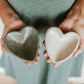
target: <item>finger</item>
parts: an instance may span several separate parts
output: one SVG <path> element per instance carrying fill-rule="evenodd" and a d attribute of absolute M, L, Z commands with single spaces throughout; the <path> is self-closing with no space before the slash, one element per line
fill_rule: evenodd
<path fill-rule="evenodd" d="M 80 44 L 78 48 L 74 54 L 73 53 L 73 57 L 78 57 L 76 56 L 82 52 L 84 47 L 83 44 Z"/>
<path fill-rule="evenodd" d="M 82 51 L 81 52 L 79 48 L 73 55 L 74 58 L 76 58 L 78 54 L 80 54 Z"/>
<path fill-rule="evenodd" d="M 54 63 L 53 66 L 56 67 L 60 66 L 62 63 Z"/>
<path fill-rule="evenodd" d="M 1 40 L 1 48 L 3 52 L 5 52 L 8 57 L 10 53 L 8 51 L 4 46 L 3 44 L 3 40 Z"/>
<path fill-rule="evenodd" d="M 38 60 L 37 59 L 32 63 L 35 65 L 39 64 L 38 63 Z"/>
<path fill-rule="evenodd" d="M 10 54 L 5 48 L 1 46 L 2 51 L 5 52 L 8 57 Z"/>
<path fill-rule="evenodd" d="M 39 45 L 39 53 L 41 51 L 41 47 Z"/>
<path fill-rule="evenodd" d="M 49 56 L 47 59 L 47 63 L 51 63 L 52 62 Z"/>
<path fill-rule="evenodd" d="M 6 34 L 6 33 L 5 29 L 4 31 L 1 38 L 1 47 L 2 51 L 6 53 L 6 54 L 8 57 L 10 53 L 8 51 L 5 47 L 3 43 L 3 40 Z"/>
<path fill-rule="evenodd" d="M 47 57 L 48 55 L 47 51 L 45 50 L 43 53 L 44 57 Z"/>
<path fill-rule="evenodd" d="M 11 55 L 10 54 L 6 48 L 5 47 L 3 43 L 3 36 L 1 39 L 1 47 L 2 51 L 6 53 L 7 56 Z"/>
<path fill-rule="evenodd" d="M 45 47 L 45 39 L 43 42 L 43 47 Z"/>
<path fill-rule="evenodd" d="M 29 66 L 32 64 L 29 62 L 24 61 L 25 64 Z"/>
<path fill-rule="evenodd" d="M 37 60 L 40 60 L 40 54 L 37 54 Z"/>
<path fill-rule="evenodd" d="M 59 26 L 60 29 L 65 33 L 70 30 L 71 30 L 72 27 L 74 23 L 74 22 L 75 21 L 70 18 L 66 18 Z"/>

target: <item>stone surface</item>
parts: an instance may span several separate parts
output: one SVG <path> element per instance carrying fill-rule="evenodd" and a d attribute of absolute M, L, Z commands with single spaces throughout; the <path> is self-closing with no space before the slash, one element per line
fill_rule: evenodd
<path fill-rule="evenodd" d="M 66 60 L 72 56 L 73 54 L 77 49 L 79 45 L 79 40 L 80 42 L 79 37 L 75 32 L 71 32 L 64 34 L 62 32 L 59 28 L 53 27 L 52 27 L 48 29 L 45 37 L 45 41 L 46 49 L 48 53 L 49 56 L 54 63 L 61 62 L 65 61 Z"/>
<path fill-rule="evenodd" d="M 39 42 L 39 38 L 38 33 L 35 28 L 34 28 L 30 26 L 23 28 L 22 29 L 18 31 L 14 31 L 7 34 L 5 37 L 3 41 L 6 48 L 9 52 L 15 56 L 16 56 L 25 60 L 30 61 L 34 61 L 35 58 L 38 50 Z"/>

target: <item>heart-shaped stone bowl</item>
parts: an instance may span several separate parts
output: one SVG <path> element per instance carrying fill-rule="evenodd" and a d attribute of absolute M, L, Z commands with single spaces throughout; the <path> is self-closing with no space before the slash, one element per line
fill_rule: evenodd
<path fill-rule="evenodd" d="M 39 36 L 37 31 L 34 27 L 30 26 L 27 26 L 18 31 L 13 31 L 8 33 L 4 38 L 3 42 L 5 47 L 9 52 L 15 56 L 16 56 L 24 60 L 25 61 L 33 62 L 35 59 L 37 55 L 39 43 Z"/>
<path fill-rule="evenodd" d="M 74 32 L 69 32 L 65 34 L 63 34 L 63 33 L 59 28 L 55 27 L 52 27 L 48 29 L 45 36 L 45 44 L 48 55 L 54 63 L 60 63 L 65 61 L 71 57 L 77 49 L 79 45 L 80 39 L 78 35 Z"/>

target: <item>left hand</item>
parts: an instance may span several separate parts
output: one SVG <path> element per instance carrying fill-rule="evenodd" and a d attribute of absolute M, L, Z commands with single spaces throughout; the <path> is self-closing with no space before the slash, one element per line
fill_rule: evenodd
<path fill-rule="evenodd" d="M 73 6 L 65 19 L 59 26 L 59 27 L 64 33 L 72 31 L 77 33 L 79 35 L 80 39 L 80 44 L 78 48 L 74 54 L 73 53 L 73 57 L 75 57 L 83 51 L 84 47 L 84 10 L 83 12 L 84 7 L 82 3 L 84 3 L 84 0 L 77 0 L 75 4 Z M 51 63 L 52 62 L 50 58 L 48 57 L 47 59 L 47 63 Z M 48 51 L 44 51 L 43 55 L 45 56 L 49 56 L 48 55 L 47 52 Z M 61 64 L 63 63 L 57 63 L 59 64 L 54 63 L 55 68 L 56 67 L 60 65 Z M 43 46 L 45 46 L 45 42 L 43 42 Z"/>

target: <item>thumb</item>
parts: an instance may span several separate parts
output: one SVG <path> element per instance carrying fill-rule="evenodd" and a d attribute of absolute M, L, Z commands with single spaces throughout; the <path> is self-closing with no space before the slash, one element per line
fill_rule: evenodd
<path fill-rule="evenodd" d="M 70 18 L 66 18 L 59 26 L 60 29 L 64 32 L 70 31 L 73 26 L 74 22 L 75 21 Z"/>
<path fill-rule="evenodd" d="M 8 57 L 10 53 L 8 51 L 5 47 L 3 41 L 4 38 L 6 34 L 6 32 L 4 31 L 1 38 L 1 47 L 2 51 L 6 53 L 6 54 Z"/>

